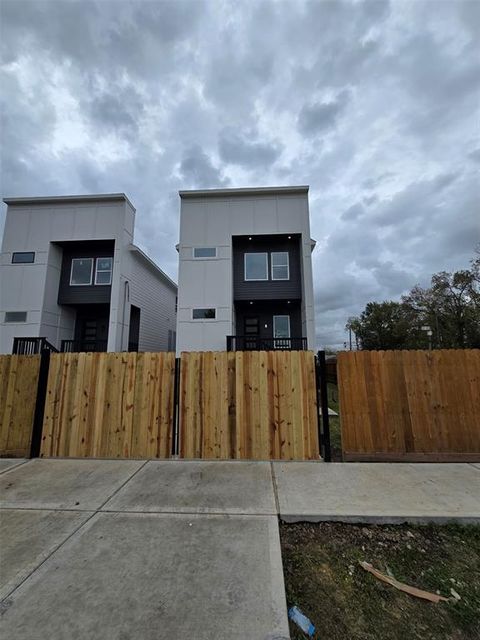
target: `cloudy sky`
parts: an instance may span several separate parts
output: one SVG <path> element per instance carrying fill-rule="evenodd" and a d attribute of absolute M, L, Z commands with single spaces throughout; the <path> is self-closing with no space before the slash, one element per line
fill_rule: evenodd
<path fill-rule="evenodd" d="M 346 338 L 344 328 L 348 316 L 359 313 L 369 300 L 395 299 L 416 283 L 427 284 L 432 272 L 466 267 L 480 238 L 479 139 L 480 2 L 473 0 L 277 1 L 141 1 L 1 0 L 2 196 L 125 192 L 137 208 L 136 242 L 173 278 L 177 276 L 178 189 L 309 184 L 312 235 L 318 242 L 313 256 L 317 320 L 317 347 L 341 346 Z"/>

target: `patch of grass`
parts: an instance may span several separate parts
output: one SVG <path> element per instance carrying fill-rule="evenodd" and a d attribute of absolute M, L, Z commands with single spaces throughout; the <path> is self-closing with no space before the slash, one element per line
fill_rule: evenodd
<path fill-rule="evenodd" d="M 288 606 L 297 605 L 316 626 L 315 638 L 334 640 L 365 640 L 369 639 L 408 640 L 480 640 L 480 526 L 372 526 L 335 523 L 303 524 L 282 524 L 280 528 L 284 571 Z M 452 587 L 461 597 L 460 601 L 441 602 L 436 604 L 413 597 L 379 581 L 359 566 L 358 560 L 365 560 L 384 573 L 389 570 L 399 580 L 414 586 L 450 597 Z M 293 640 L 305 638 L 304 634 L 291 622 L 291 636 Z"/>
<path fill-rule="evenodd" d="M 329 420 L 330 430 L 330 438 L 332 461 L 338 462 L 342 460 L 341 430 L 340 423 L 340 418 L 335 416 L 330 416 Z M 332 383 L 328 383 L 327 387 L 328 399 L 328 407 L 339 413 L 338 390 L 338 386 Z"/>

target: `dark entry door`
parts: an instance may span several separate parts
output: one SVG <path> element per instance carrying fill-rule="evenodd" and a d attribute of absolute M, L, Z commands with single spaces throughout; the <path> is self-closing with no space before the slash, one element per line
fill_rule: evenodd
<path fill-rule="evenodd" d="M 259 316 L 246 316 L 244 319 L 244 330 L 245 342 L 244 349 L 249 350 L 256 350 L 258 347 L 258 343 L 260 335 L 260 320 Z"/>
<path fill-rule="evenodd" d="M 84 351 L 106 351 L 107 347 L 108 333 L 108 317 L 98 317 L 88 315 L 77 318 L 77 339 L 80 343 L 79 350 Z"/>

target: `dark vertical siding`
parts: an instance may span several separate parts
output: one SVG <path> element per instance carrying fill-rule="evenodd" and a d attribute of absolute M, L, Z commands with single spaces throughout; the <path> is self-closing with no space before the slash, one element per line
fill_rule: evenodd
<path fill-rule="evenodd" d="M 300 256 L 300 236 L 292 234 L 290 241 L 286 235 L 252 236 L 252 240 L 248 240 L 248 237 L 241 236 L 233 237 L 233 296 L 235 301 L 250 300 L 300 300 L 302 296 Z M 269 281 L 244 281 L 244 254 L 250 252 L 267 252 L 268 257 Z M 290 280 L 271 280 L 271 252 L 280 252 L 285 251 L 289 253 Z"/>

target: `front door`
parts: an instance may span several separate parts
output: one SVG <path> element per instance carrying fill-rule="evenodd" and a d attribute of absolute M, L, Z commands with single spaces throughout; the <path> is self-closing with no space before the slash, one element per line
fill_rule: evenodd
<path fill-rule="evenodd" d="M 246 316 L 244 319 L 244 331 L 245 341 L 244 350 L 256 350 L 258 347 L 258 342 L 260 334 L 260 320 L 259 316 Z"/>
<path fill-rule="evenodd" d="M 80 351 L 106 351 L 107 347 L 108 333 L 108 317 L 92 317 L 85 316 L 78 319 L 79 323 L 78 339 L 80 343 L 79 348 Z"/>
<path fill-rule="evenodd" d="M 274 315 L 273 318 L 273 329 L 274 345 L 275 349 L 291 349 L 290 338 L 290 315 Z"/>

